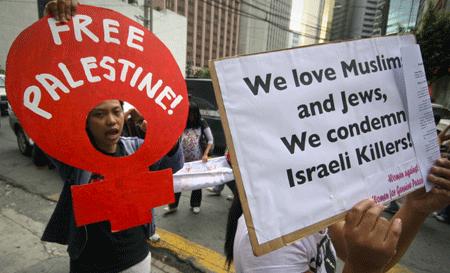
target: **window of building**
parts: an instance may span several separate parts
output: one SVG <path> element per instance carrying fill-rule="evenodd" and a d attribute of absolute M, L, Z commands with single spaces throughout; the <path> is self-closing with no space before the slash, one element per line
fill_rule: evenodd
<path fill-rule="evenodd" d="M 170 10 L 173 10 L 174 8 L 174 0 L 166 0 L 166 8 Z"/>

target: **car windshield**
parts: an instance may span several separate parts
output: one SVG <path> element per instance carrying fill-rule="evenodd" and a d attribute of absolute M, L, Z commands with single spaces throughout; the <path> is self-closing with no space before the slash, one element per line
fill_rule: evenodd
<path fill-rule="evenodd" d="M 190 96 L 190 100 L 191 100 L 198 104 L 199 108 L 203 110 L 216 110 L 216 108 L 211 103 L 204 99 L 199 97 L 194 96 Z"/>

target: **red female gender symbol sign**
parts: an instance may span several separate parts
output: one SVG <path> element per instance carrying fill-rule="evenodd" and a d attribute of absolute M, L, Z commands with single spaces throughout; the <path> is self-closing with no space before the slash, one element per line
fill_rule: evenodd
<path fill-rule="evenodd" d="M 67 24 L 57 22 L 52 18 L 43 18 L 22 32 L 11 46 L 7 61 L 7 95 L 12 107 L 26 132 L 49 155 L 69 165 L 103 175 L 104 181 L 80 186 L 72 186 L 72 195 L 77 226 L 107 220 L 111 221 L 112 230 L 120 230 L 150 222 L 151 216 L 150 209 L 173 201 L 173 184 L 171 170 L 149 172 L 148 167 L 168 152 L 184 129 L 188 108 L 187 92 L 184 79 L 173 57 L 160 40 L 137 23 L 113 11 L 101 8 L 79 5 L 77 15 Z M 148 122 L 145 142 L 135 154 L 125 157 L 110 157 L 99 152 L 91 144 L 86 133 L 86 119 L 89 112 L 98 104 L 107 99 L 117 99 L 129 102 L 136 107 Z"/>

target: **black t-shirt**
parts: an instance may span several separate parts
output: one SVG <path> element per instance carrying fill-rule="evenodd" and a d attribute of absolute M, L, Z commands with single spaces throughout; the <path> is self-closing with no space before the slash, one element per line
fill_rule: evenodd
<path fill-rule="evenodd" d="M 149 247 L 146 241 L 146 235 L 144 226 L 140 226 L 117 232 L 111 232 L 110 222 L 103 222 L 87 225 L 85 227 L 87 234 L 87 239 L 85 247 L 79 258 L 75 260 L 71 260 L 71 273 L 112 273 L 122 271 L 142 261 L 149 254 Z M 119 143 L 117 150 L 114 154 L 108 154 L 112 156 L 126 156 L 125 152 L 120 142 Z M 93 174 L 90 180 L 101 178 L 99 174 Z"/>

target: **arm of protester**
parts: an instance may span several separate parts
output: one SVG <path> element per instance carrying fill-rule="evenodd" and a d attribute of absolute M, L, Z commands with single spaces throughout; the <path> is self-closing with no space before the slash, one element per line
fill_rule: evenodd
<path fill-rule="evenodd" d="M 145 133 L 147 129 L 147 124 L 148 124 L 146 120 L 142 120 L 142 121 L 137 123 L 137 124 L 141 130 Z"/>
<path fill-rule="evenodd" d="M 427 179 L 436 186 L 431 191 L 426 192 L 424 188 L 419 189 L 409 194 L 399 210 L 392 219 L 393 220 L 400 218 L 403 224 L 403 230 L 399 242 L 396 255 L 389 264 L 388 269 L 396 264 L 404 254 L 412 242 L 419 230 L 428 215 L 434 211 L 437 211 L 450 204 L 450 161 L 445 158 L 440 158 L 431 169 Z"/>
<path fill-rule="evenodd" d="M 330 229 L 330 233 L 334 244 L 336 241 L 336 251 L 341 252 L 339 257 L 344 259 L 345 263 L 343 273 L 354 273 L 358 272 L 375 273 L 383 272 L 386 266 L 395 254 L 397 245 L 402 229 L 402 224 L 400 219 L 391 222 L 380 216 L 384 208 L 382 205 L 377 205 L 373 200 L 369 199 L 360 202 L 353 207 L 347 214 L 344 222 L 339 223 Z"/>
<path fill-rule="evenodd" d="M 212 146 L 213 145 L 208 143 L 206 148 L 203 154 L 202 158 L 202 162 L 204 162 L 204 163 L 208 161 L 208 155 L 210 150 Z"/>
<path fill-rule="evenodd" d="M 137 122 L 143 120 L 143 117 L 138 110 L 134 108 L 131 108 L 124 113 L 124 118 L 126 119 L 130 117 L 135 122 Z"/>
<path fill-rule="evenodd" d="M 344 273 L 363 272 L 383 272 L 386 266 L 394 255 L 401 231 L 401 221 L 397 220 L 392 223 L 379 216 L 383 210 L 383 206 L 375 204 L 373 200 L 368 199 L 360 202 L 353 207 L 346 215 L 346 220 L 337 223 L 329 227 L 329 233 L 338 256 L 341 260 L 345 261 Z"/>
<path fill-rule="evenodd" d="M 434 167 L 432 168 L 428 177 L 429 181 L 437 186 L 427 193 L 424 188 L 415 191 L 407 196 L 405 201 L 400 209 L 391 220 L 391 224 L 397 219 L 401 219 L 402 225 L 402 230 L 401 235 L 398 241 L 397 250 L 394 256 L 384 270 L 388 270 L 397 263 L 409 247 L 427 216 L 434 211 L 438 210 L 450 204 L 450 160 L 441 157 L 436 163 Z M 329 227 L 330 235 L 331 236 L 338 255 L 344 261 L 348 260 L 348 255 L 346 243 L 346 238 L 344 230 L 345 222 L 343 221 Z"/>
<path fill-rule="evenodd" d="M 129 116 L 130 118 L 131 112 L 131 111 L 135 109 L 128 109 L 130 110 L 125 111 L 124 114 L 124 119 L 125 121 L 128 120 Z"/>
<path fill-rule="evenodd" d="M 91 174 L 90 172 L 83 171 L 81 170 L 68 165 L 52 157 L 47 155 L 48 158 L 55 167 L 57 172 L 61 178 L 64 182 L 64 183 L 68 183 L 69 185 L 78 184 L 82 184 L 86 183 L 90 180 Z"/>
<path fill-rule="evenodd" d="M 173 173 L 175 173 L 184 167 L 184 159 L 183 150 L 178 141 L 173 147 L 162 159 L 160 165 L 160 169 L 162 169 L 171 168 Z"/>
<path fill-rule="evenodd" d="M 202 160 L 203 162 L 207 162 L 208 160 L 208 156 L 211 149 L 214 141 L 212 133 L 210 128 L 209 126 L 204 128 L 203 127 L 203 132 L 208 140 L 207 145 L 203 153 Z"/>
<path fill-rule="evenodd" d="M 70 20 L 76 13 L 76 9 L 78 4 L 78 0 L 50 0 L 52 1 L 48 1 L 46 5 L 44 10 L 44 14 L 45 16 L 49 14 L 54 17 L 57 21 L 66 22 Z"/>
<path fill-rule="evenodd" d="M 449 124 L 443 131 L 439 133 L 438 137 L 439 143 L 440 145 L 449 140 L 450 140 L 450 134 L 447 134 L 448 130 L 449 132 L 450 126 Z"/>
<path fill-rule="evenodd" d="M 124 113 L 124 120 L 127 121 L 130 116 L 133 123 L 134 121 L 135 126 L 136 126 L 145 133 L 147 129 L 147 122 L 136 108 L 131 108 Z"/>
<path fill-rule="evenodd" d="M 137 109 L 133 108 L 127 111 L 128 114 L 136 125 L 141 130 L 145 133 L 147 129 L 147 122 L 142 115 Z"/>

